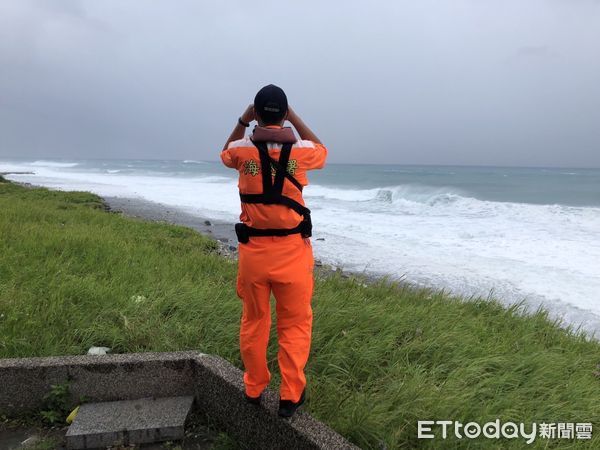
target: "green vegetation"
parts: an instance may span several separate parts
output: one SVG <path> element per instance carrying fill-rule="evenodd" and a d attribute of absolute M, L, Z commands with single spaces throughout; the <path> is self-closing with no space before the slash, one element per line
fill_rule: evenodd
<path fill-rule="evenodd" d="M 48 423 L 52 425 L 57 424 L 63 424 L 69 413 L 69 386 L 68 382 L 63 384 L 51 385 L 51 390 L 44 396 L 44 405 L 40 413 L 41 417 Z"/>
<path fill-rule="evenodd" d="M 530 422 L 593 422 L 594 441 L 537 439 L 531 447 L 600 448 L 600 379 L 596 371 L 600 358 L 600 344 L 570 329 L 560 329 L 542 310 L 526 317 L 518 306 L 506 309 L 493 300 L 455 298 L 443 292 L 380 281 L 367 286 L 360 278 L 345 279 L 338 274 L 319 279 L 315 286 L 312 354 L 306 371 L 309 384 L 307 410 L 358 445 L 365 448 L 436 447 L 524 447 L 524 439 L 417 440 L 417 420 L 501 421 Z M 101 200 L 92 194 L 58 192 L 0 183 L 0 357 L 12 357 L 84 354 L 91 345 L 111 347 L 113 352 L 197 350 L 222 356 L 241 368 L 238 347 L 238 330 L 242 304 L 235 294 L 236 262 L 218 256 L 216 243 L 185 227 L 141 221 L 105 212 Z M 269 356 L 276 389 L 276 334 L 274 321 Z"/>

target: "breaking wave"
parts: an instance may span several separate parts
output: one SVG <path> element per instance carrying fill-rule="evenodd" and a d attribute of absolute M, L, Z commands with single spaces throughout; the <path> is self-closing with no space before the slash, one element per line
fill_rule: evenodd
<path fill-rule="evenodd" d="M 74 167 L 79 165 L 79 163 L 72 163 L 49 161 L 42 160 L 38 160 L 36 161 L 28 164 L 28 165 L 38 167 L 48 167 L 63 168 L 67 168 Z"/>
<path fill-rule="evenodd" d="M 394 204 L 405 203 L 413 203 L 424 204 L 432 206 L 439 204 L 445 204 L 454 203 L 462 199 L 476 200 L 468 195 L 468 194 L 455 189 L 445 188 L 439 188 L 428 186 L 404 185 L 367 189 L 350 189 L 336 188 L 314 185 L 307 188 L 307 196 L 327 200 L 333 200 L 353 202 L 365 202 Z"/>

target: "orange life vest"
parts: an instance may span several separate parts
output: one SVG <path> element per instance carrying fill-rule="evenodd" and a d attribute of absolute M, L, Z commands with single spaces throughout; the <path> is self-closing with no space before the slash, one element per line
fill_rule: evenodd
<path fill-rule="evenodd" d="M 246 194 L 239 192 L 241 203 L 281 204 L 289 207 L 304 218 L 297 227 L 289 228 L 270 228 L 266 229 L 250 227 L 242 222 L 235 224 L 235 230 L 239 243 L 247 243 L 250 236 L 283 236 L 300 233 L 304 239 L 312 236 L 312 223 L 309 209 L 290 197 L 282 194 L 284 178 L 286 178 L 302 193 L 302 186 L 287 170 L 292 144 L 283 143 L 278 162 L 269 156 L 266 142 L 256 142 L 252 140 L 259 153 L 262 176 L 262 194 Z M 275 167 L 275 176 L 273 180 L 271 173 L 271 167 Z"/>

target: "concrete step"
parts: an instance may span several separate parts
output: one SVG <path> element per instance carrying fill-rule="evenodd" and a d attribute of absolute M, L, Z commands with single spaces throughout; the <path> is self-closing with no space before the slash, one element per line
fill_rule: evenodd
<path fill-rule="evenodd" d="M 150 397 L 133 400 L 81 404 L 75 419 L 66 433 L 66 444 L 68 449 L 88 449 L 103 448 L 113 445 L 123 445 L 149 443 L 171 440 L 183 439 L 185 422 L 194 400 L 193 396 L 157 398 Z"/>

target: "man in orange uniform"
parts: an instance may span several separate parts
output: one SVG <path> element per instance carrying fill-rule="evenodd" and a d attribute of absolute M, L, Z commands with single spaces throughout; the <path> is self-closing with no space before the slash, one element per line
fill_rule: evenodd
<path fill-rule="evenodd" d="M 313 254 L 310 239 L 311 232 L 310 211 L 304 204 L 301 191 L 308 183 L 306 172 L 312 169 L 321 169 L 325 164 L 327 150 L 317 137 L 287 104 L 287 97 L 281 88 L 268 84 L 257 93 L 253 105 L 249 106 L 239 119 L 221 154 L 221 158 L 226 167 L 238 169 L 241 206 L 240 223 L 236 225 L 239 247 L 237 294 L 243 301 L 240 335 L 240 351 L 245 368 L 244 379 L 246 400 L 255 404 L 260 403 L 261 394 L 270 381 L 271 375 L 267 366 L 266 354 L 271 323 L 270 296 L 272 290 L 276 300 L 277 329 L 279 346 L 278 359 L 281 376 L 279 415 L 290 418 L 304 401 L 306 381 L 304 371 L 310 349 L 312 324 Z M 255 118 L 258 123 L 250 136 L 245 137 L 245 129 Z M 300 137 L 298 141 L 290 127 L 282 127 L 286 119 L 293 125 Z"/>

